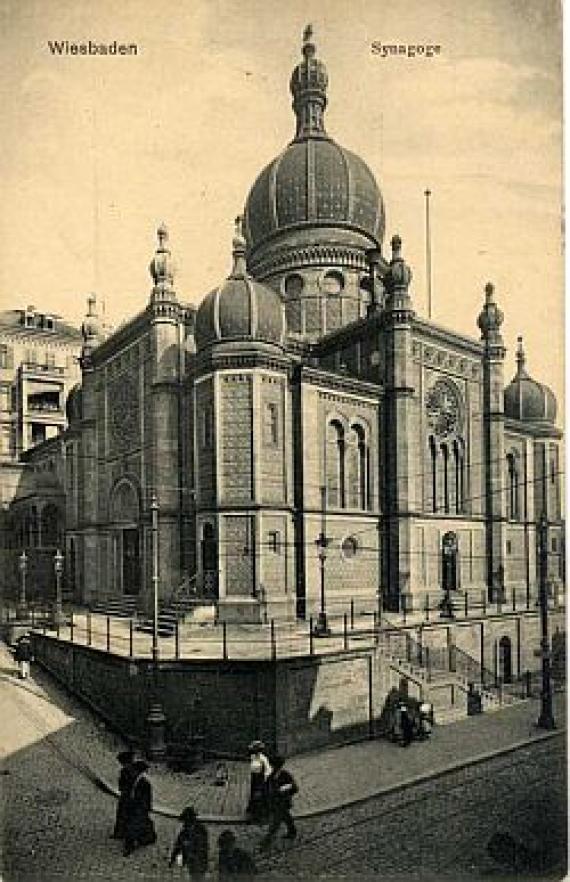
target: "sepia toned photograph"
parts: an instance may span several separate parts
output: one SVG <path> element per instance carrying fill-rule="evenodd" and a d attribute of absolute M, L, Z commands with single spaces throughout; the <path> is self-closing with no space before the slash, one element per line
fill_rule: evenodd
<path fill-rule="evenodd" d="M 564 243 L 563 238 L 563 7 L 557 0 L 352 0 L 162 0 L 0 0 L 0 180 L 0 882 L 226 882 L 563 880 L 568 873 L 567 830 Z"/>

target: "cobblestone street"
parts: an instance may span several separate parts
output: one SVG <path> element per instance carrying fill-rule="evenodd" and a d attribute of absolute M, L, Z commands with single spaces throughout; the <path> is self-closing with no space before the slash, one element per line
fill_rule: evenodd
<path fill-rule="evenodd" d="M 476 764 L 407 786 L 334 811 L 298 820 L 299 839 L 293 844 L 278 840 L 267 857 L 258 852 L 262 830 L 241 826 L 235 831 L 243 845 L 255 853 L 262 878 L 346 878 L 419 879 L 468 877 L 474 880 L 506 871 L 487 854 L 486 844 L 494 832 L 509 832 L 539 857 L 546 872 L 563 865 L 565 764 L 563 735 Z M 85 710 L 58 689 L 43 689 L 35 681 L 24 683 L 15 678 L 13 667 L 4 667 L 0 679 L 3 827 L 3 882 L 49 882 L 53 880 L 96 879 L 146 880 L 187 878 L 181 870 L 167 868 L 168 853 L 176 830 L 176 821 L 159 813 L 155 817 L 159 843 L 123 859 L 120 844 L 109 838 L 115 811 L 115 798 L 101 790 L 91 769 L 121 743 Z M 347 775 L 340 752 L 325 752 L 313 759 L 324 769 L 332 755 L 338 756 L 335 774 Z M 420 755 L 396 751 L 393 761 L 412 762 Z M 212 857 L 221 826 L 210 825 Z M 111 779 L 116 770 L 110 765 L 103 770 Z M 177 785 L 183 801 L 183 780 Z M 165 784 L 155 773 L 156 783 Z"/>

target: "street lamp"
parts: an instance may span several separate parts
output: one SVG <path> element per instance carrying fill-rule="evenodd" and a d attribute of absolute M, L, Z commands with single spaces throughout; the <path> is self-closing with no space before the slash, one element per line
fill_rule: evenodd
<path fill-rule="evenodd" d="M 326 535 L 326 486 L 321 487 L 321 532 L 315 541 L 320 567 L 320 608 L 316 624 L 313 632 L 315 636 L 329 636 L 331 632 L 328 624 L 326 610 L 325 585 L 325 567 L 329 540 Z"/>
<path fill-rule="evenodd" d="M 54 615 L 54 623 L 57 627 L 63 623 L 62 592 L 62 578 L 64 563 L 64 557 L 60 549 L 58 548 L 54 556 L 54 567 L 56 582 L 56 593 Z"/>
<path fill-rule="evenodd" d="M 27 612 L 26 603 L 26 578 L 28 558 L 24 549 L 19 557 L 19 567 L 21 578 L 19 604 L 19 612 L 20 616 L 25 616 Z"/>
<path fill-rule="evenodd" d="M 553 713 L 551 674 L 551 658 L 548 628 L 548 602 L 547 583 L 548 543 L 548 524 L 546 514 L 543 510 L 539 524 L 539 595 L 541 632 L 540 651 L 542 671 L 541 709 L 537 724 L 539 728 L 550 730 L 556 728 Z"/>
<path fill-rule="evenodd" d="M 158 592 L 159 584 L 158 561 L 158 512 L 159 508 L 156 494 L 152 493 L 150 506 L 151 516 L 152 559 L 153 611 L 153 625 L 152 658 L 154 663 L 158 662 Z"/>
<path fill-rule="evenodd" d="M 152 493 L 150 504 L 152 548 L 152 575 L 153 597 L 153 627 L 152 650 L 152 694 L 147 719 L 149 736 L 148 747 L 149 758 L 156 760 L 163 760 L 166 754 L 165 733 L 166 719 L 159 696 L 158 679 L 158 661 L 159 657 L 158 638 L 158 604 L 159 582 L 158 557 L 158 519 L 159 507 L 156 495 Z"/>

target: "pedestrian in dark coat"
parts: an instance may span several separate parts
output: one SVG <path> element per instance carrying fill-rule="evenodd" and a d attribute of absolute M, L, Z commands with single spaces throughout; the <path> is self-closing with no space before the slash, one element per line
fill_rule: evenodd
<path fill-rule="evenodd" d="M 299 791 L 297 785 L 292 775 L 284 766 L 284 759 L 278 755 L 273 761 L 273 770 L 268 780 L 270 815 L 270 823 L 268 832 L 262 843 L 263 848 L 268 846 L 282 823 L 287 827 L 286 838 L 292 839 L 296 837 L 297 831 L 291 813 L 293 796 Z"/>
<path fill-rule="evenodd" d="M 180 864 L 187 868 L 190 878 L 195 882 L 201 882 L 205 877 L 208 866 L 208 835 L 206 827 L 199 819 L 193 807 L 189 806 L 183 810 L 179 818 L 182 823 L 182 827 L 174 844 L 171 855 L 169 865 Z"/>
<path fill-rule="evenodd" d="M 218 840 L 219 853 L 218 874 L 218 882 L 233 882 L 237 880 L 241 882 L 251 882 L 258 871 L 252 858 L 247 851 L 237 846 L 234 834 L 227 829 L 221 833 Z"/>
<path fill-rule="evenodd" d="M 406 747 L 413 741 L 413 722 L 409 710 L 406 705 L 401 705 L 400 712 L 401 739 L 401 746 Z"/>
<path fill-rule="evenodd" d="M 149 766 L 143 761 L 138 760 L 132 764 L 133 776 L 131 789 L 126 806 L 126 821 L 124 855 L 128 856 L 137 847 L 152 844 L 157 840 L 153 822 L 150 817 L 152 806 L 152 788 L 150 782 L 145 774 Z"/>
<path fill-rule="evenodd" d="M 119 796 L 117 804 L 115 824 L 112 837 L 116 839 L 124 839 L 126 831 L 129 798 L 134 781 L 134 772 L 133 768 L 134 758 L 133 750 L 119 752 L 117 759 L 121 765 L 118 784 Z"/>
<path fill-rule="evenodd" d="M 265 752 L 265 745 L 257 739 L 250 744 L 248 750 L 250 757 L 250 794 L 246 814 L 249 821 L 261 824 L 266 821 L 268 812 L 268 780 L 272 770 L 270 763 Z"/>
<path fill-rule="evenodd" d="M 32 645 L 29 637 L 26 633 L 18 639 L 14 655 L 15 659 L 19 663 L 20 678 L 25 680 L 29 676 L 30 668 L 30 663 L 32 659 Z"/>

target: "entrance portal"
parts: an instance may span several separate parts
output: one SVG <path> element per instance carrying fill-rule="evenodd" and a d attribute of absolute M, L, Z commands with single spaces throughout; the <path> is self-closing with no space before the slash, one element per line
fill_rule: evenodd
<path fill-rule="evenodd" d="M 110 519 L 114 529 L 114 566 L 116 590 L 125 595 L 138 595 L 141 590 L 141 532 L 139 527 L 140 517 L 139 494 L 129 479 L 123 478 L 116 485 L 111 496 L 110 513 Z"/>
<path fill-rule="evenodd" d="M 203 593 L 207 596 L 218 598 L 218 546 L 214 531 L 213 525 L 207 522 L 203 528 L 201 547 L 203 582 Z"/>
<path fill-rule="evenodd" d="M 510 638 L 504 635 L 499 642 L 499 676 L 502 683 L 512 683 L 512 647 Z"/>
<path fill-rule="evenodd" d="M 140 591 L 141 577 L 140 570 L 139 533 L 136 528 L 122 530 L 122 589 L 124 594 L 131 595 L 137 595 Z"/>

